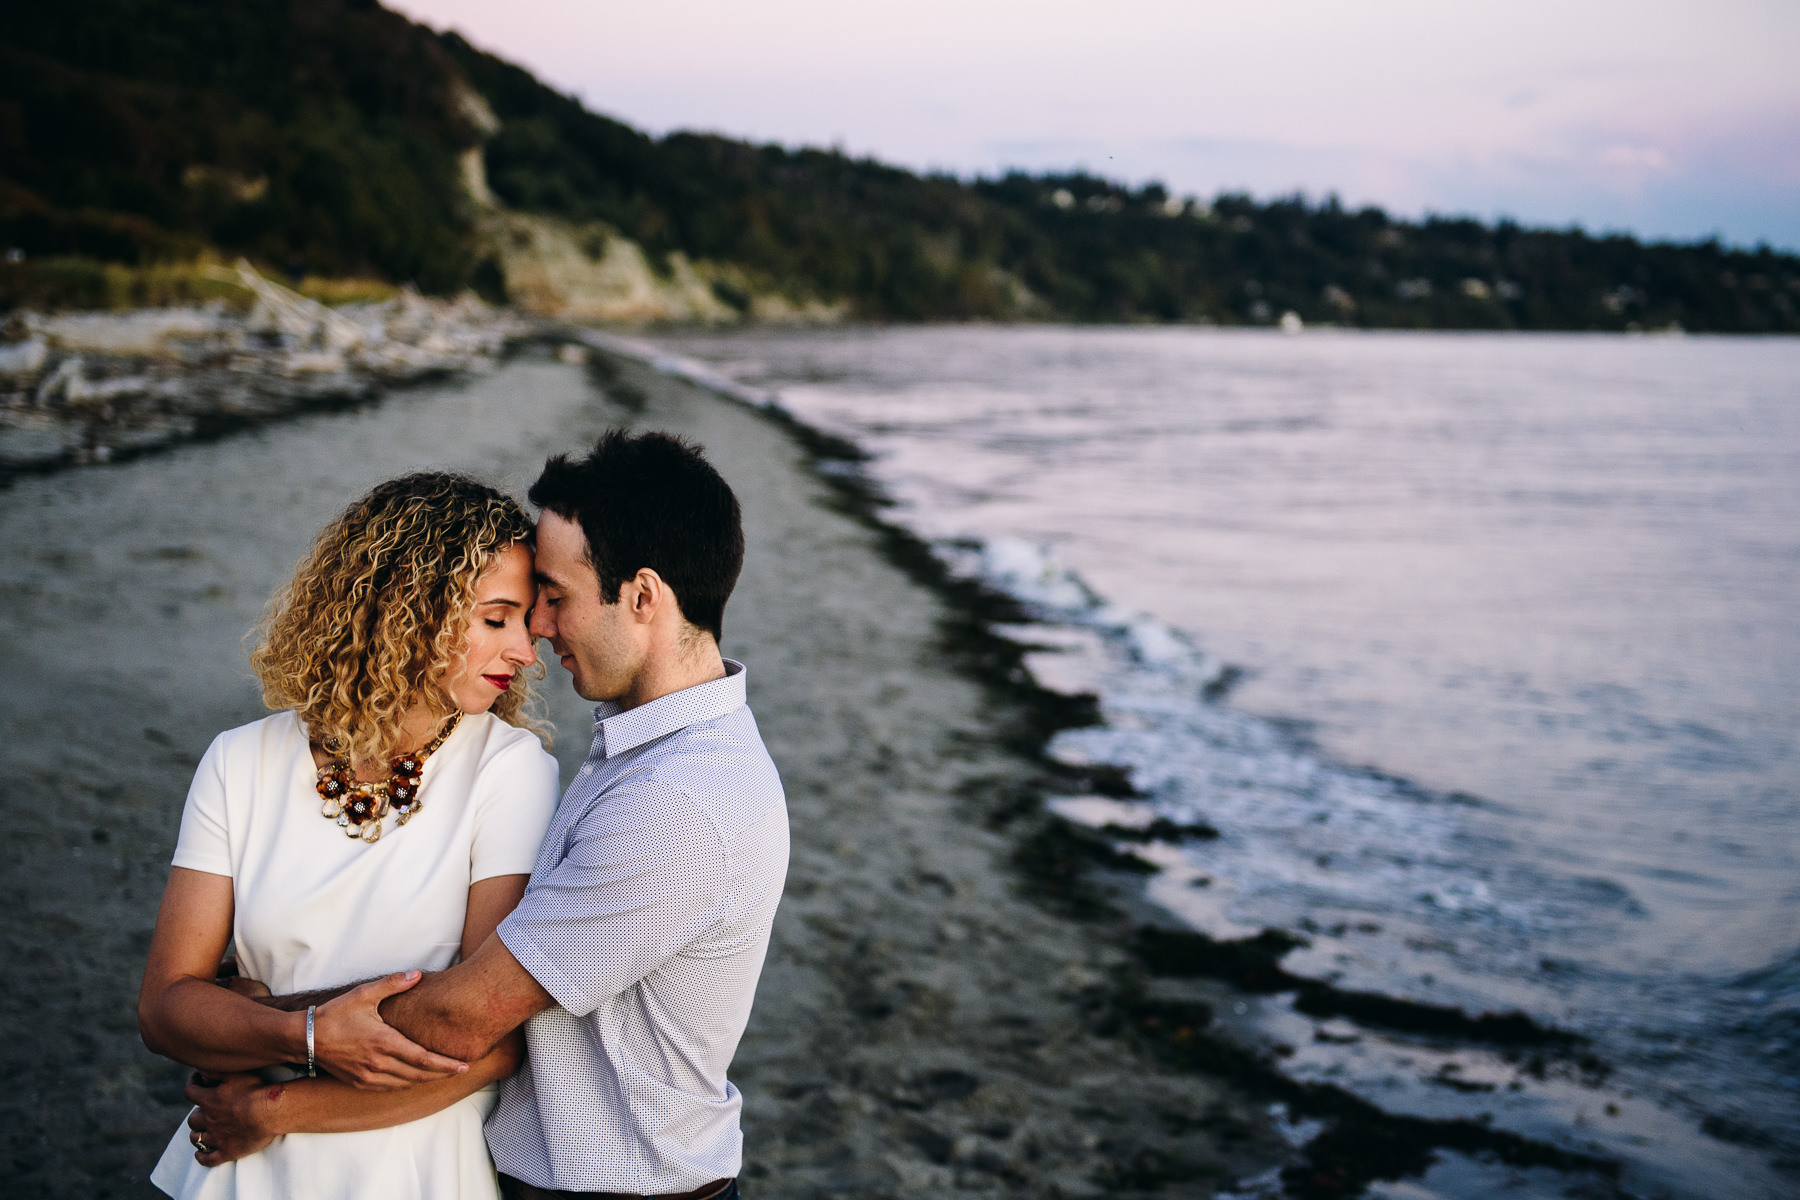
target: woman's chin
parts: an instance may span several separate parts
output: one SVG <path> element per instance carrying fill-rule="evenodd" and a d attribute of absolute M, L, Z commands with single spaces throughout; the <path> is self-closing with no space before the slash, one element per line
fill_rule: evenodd
<path fill-rule="evenodd" d="M 452 707 L 466 716 L 475 716 L 489 712 L 498 701 L 499 696 L 492 694 L 491 688 L 488 696 L 459 696 L 453 695 L 449 697 Z"/>

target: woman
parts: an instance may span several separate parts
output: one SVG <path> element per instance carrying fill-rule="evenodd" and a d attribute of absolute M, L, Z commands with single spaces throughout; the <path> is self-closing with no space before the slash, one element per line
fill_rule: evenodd
<path fill-rule="evenodd" d="M 464 1072 L 396 1091 L 359 1091 L 325 1075 L 307 1078 L 299 1023 L 315 1015 L 282 1011 L 252 997 L 335 988 L 396 971 L 442 969 L 480 945 L 518 901 L 557 799 L 557 765 L 526 726 L 527 670 L 537 661 L 526 625 L 534 598 L 530 522 L 515 501 L 456 474 L 420 473 L 379 485 L 324 531 L 271 607 L 252 661 L 274 715 L 215 738 L 191 787 L 144 977 L 138 1014 L 146 1045 L 214 1079 L 233 1120 L 208 1123 L 199 1109 L 171 1141 L 151 1179 L 178 1197 L 496 1197 L 498 1187 L 481 1131 L 499 1080 L 516 1070 L 524 1051 L 518 1034 Z M 241 1072 L 296 1060 L 301 1076 L 276 1087 Z M 220 987 L 215 978 L 229 942 L 248 981 Z"/>

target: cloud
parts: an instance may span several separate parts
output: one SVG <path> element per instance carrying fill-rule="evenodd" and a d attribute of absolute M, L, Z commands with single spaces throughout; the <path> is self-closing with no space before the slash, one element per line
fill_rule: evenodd
<path fill-rule="evenodd" d="M 1605 148 L 1600 154 L 1598 160 L 1604 166 L 1635 170 L 1666 171 L 1670 165 L 1667 156 L 1659 149 L 1647 146 L 1616 145 Z"/>

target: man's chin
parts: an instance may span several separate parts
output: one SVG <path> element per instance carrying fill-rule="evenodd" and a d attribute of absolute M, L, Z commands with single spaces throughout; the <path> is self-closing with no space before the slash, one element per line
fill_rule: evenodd
<path fill-rule="evenodd" d="M 577 661 L 571 655 L 560 660 L 562 666 L 570 675 L 572 688 L 578 696 L 587 701 L 598 703 L 618 699 L 622 690 L 616 686 L 607 686 L 606 682 L 583 674 Z"/>
<path fill-rule="evenodd" d="M 579 697 L 588 698 L 577 663 L 572 656 L 559 656 L 559 666 L 569 674 L 572 686 Z"/>
<path fill-rule="evenodd" d="M 574 669 L 570 667 L 571 682 L 572 688 L 581 699 L 597 703 L 610 697 L 600 694 L 600 690 L 584 680 Z"/>

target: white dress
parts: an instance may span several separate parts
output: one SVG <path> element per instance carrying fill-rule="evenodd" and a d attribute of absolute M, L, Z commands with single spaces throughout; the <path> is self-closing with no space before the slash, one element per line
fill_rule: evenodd
<path fill-rule="evenodd" d="M 558 767 L 532 734 L 485 714 L 466 717 L 423 767 L 420 811 L 402 828 L 390 814 L 380 841 L 366 845 L 321 816 L 314 763 L 302 724 L 293 712 L 284 712 L 218 735 L 202 760 L 187 799 L 173 865 L 233 879 L 235 946 L 242 972 L 281 994 L 333 987 L 409 968 L 441 970 L 457 960 L 471 882 L 494 876 L 529 873 L 558 798 Z M 346 1133 L 285 1135 L 255 1155 L 210 1170 L 195 1163 L 185 1124 L 177 1130 L 150 1178 L 164 1192 L 190 1200 L 245 1198 L 494 1200 L 498 1186 L 481 1127 L 498 1091 L 492 1086 L 426 1118 L 385 1129 Z"/>

